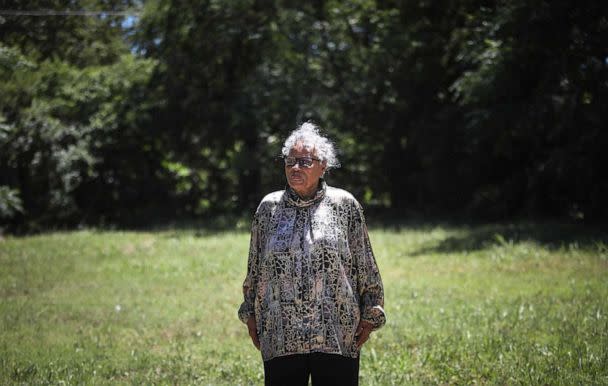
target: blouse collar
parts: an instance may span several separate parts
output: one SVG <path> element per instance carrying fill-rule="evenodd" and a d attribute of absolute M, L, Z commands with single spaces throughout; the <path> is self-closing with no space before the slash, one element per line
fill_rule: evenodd
<path fill-rule="evenodd" d="M 319 185 L 314 197 L 308 199 L 304 199 L 299 196 L 292 188 L 288 186 L 286 187 L 284 196 L 287 202 L 293 206 L 302 207 L 306 207 L 316 203 L 323 199 L 325 195 L 327 185 L 324 179 L 320 177 L 319 181 Z"/>

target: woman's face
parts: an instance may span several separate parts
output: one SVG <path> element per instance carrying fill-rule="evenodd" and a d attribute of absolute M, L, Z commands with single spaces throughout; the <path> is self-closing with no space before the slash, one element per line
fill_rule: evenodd
<path fill-rule="evenodd" d="M 311 197 L 316 191 L 319 181 L 326 167 L 326 163 L 319 161 L 314 150 L 308 149 L 300 143 L 297 143 L 290 151 L 288 157 L 294 157 L 299 161 L 292 166 L 285 165 L 285 173 L 289 185 L 300 197 Z M 302 165 L 300 159 L 312 159 L 312 166 L 308 168 L 308 167 Z"/>

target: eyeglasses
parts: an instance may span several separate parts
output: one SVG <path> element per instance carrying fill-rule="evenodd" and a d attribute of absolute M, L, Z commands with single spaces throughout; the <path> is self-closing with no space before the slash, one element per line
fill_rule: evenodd
<path fill-rule="evenodd" d="M 284 157 L 285 166 L 289 167 L 293 167 L 297 164 L 296 163 L 300 165 L 300 167 L 309 168 L 313 167 L 313 161 L 319 161 L 321 160 L 317 158 L 307 157 L 299 157 L 287 156 L 289 157 Z"/>

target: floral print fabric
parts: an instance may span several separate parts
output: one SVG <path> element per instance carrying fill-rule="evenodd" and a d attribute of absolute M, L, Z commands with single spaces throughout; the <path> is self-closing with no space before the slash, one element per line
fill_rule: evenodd
<path fill-rule="evenodd" d="M 315 352 L 334 353 L 357 358 L 355 331 L 360 320 L 369 321 L 376 330 L 385 323 L 382 282 L 371 247 L 361 206 L 351 194 L 344 190 L 328 187 L 322 179 L 316 196 L 308 201 L 300 199 L 290 188 L 267 195 L 260 204 L 253 219 L 247 273 L 243 286 L 244 300 L 239 310 L 239 317 L 245 324 L 250 316 L 255 316 L 263 360 L 268 360 L 278 356 Z"/>

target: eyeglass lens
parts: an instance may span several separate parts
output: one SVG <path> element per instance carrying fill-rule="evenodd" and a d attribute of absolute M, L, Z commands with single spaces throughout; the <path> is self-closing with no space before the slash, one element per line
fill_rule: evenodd
<path fill-rule="evenodd" d="M 285 160 L 285 165 L 291 167 L 295 166 L 296 162 L 297 163 L 302 167 L 310 168 L 311 167 L 313 163 L 313 159 L 309 158 L 290 157 L 286 157 Z"/>

